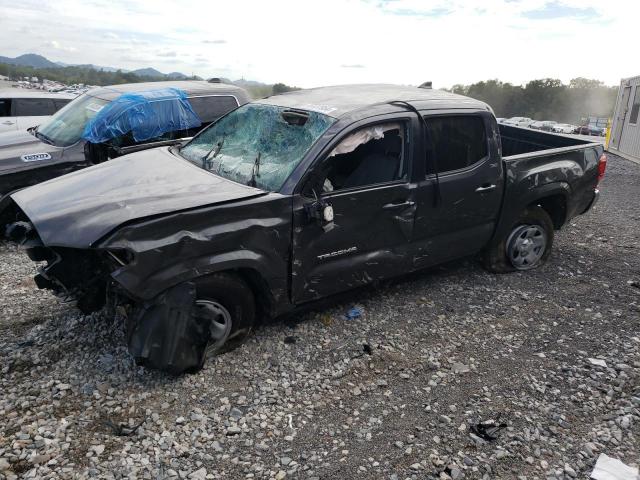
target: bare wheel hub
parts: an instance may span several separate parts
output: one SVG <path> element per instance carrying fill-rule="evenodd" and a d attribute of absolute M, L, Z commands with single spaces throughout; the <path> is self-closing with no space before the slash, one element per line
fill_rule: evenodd
<path fill-rule="evenodd" d="M 201 319 L 207 321 L 210 335 L 207 347 L 207 354 L 215 353 L 227 340 L 230 334 L 232 326 L 232 321 L 230 313 L 224 306 L 217 302 L 210 300 L 196 300 L 195 304 L 196 308 L 196 315 Z"/>
<path fill-rule="evenodd" d="M 517 269 L 522 270 L 528 270 L 537 266 L 545 253 L 547 244 L 547 234 L 541 226 L 537 225 L 520 225 L 514 229 L 508 238 L 506 245 L 507 255 L 511 264 Z"/>

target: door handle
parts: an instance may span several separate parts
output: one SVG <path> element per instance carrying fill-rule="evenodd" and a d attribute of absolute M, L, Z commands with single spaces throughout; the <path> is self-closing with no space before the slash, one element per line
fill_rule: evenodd
<path fill-rule="evenodd" d="M 6 122 L 1 122 L 5 125 L 12 125 L 15 123 L 11 121 L 4 121 Z"/>
<path fill-rule="evenodd" d="M 496 185 L 494 184 L 490 184 L 488 185 L 484 185 L 479 187 L 475 189 L 475 192 L 479 193 L 483 193 L 491 191 L 496 189 Z"/>
<path fill-rule="evenodd" d="M 391 203 L 387 204 L 382 207 L 385 210 L 402 208 L 406 208 L 411 207 L 415 205 L 415 202 L 411 201 L 404 201 L 406 202 L 396 203 Z"/>

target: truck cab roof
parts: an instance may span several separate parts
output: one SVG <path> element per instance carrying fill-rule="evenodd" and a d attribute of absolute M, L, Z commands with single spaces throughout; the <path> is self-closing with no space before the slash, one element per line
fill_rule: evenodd
<path fill-rule="evenodd" d="M 314 111 L 336 118 L 344 117 L 361 111 L 365 112 L 375 107 L 396 101 L 407 102 L 420 109 L 449 109 L 472 108 L 492 111 L 486 103 L 467 97 L 441 90 L 386 84 L 355 84 L 324 87 L 293 91 L 259 100 L 256 102 L 281 107 Z"/>

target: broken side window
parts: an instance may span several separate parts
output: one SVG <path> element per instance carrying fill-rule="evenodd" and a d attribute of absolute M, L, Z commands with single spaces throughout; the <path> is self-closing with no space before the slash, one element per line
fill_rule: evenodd
<path fill-rule="evenodd" d="M 324 170 L 326 174 L 322 189 L 326 192 L 391 182 L 407 178 L 407 163 L 405 159 L 404 147 L 406 136 L 406 127 L 404 123 L 394 122 L 371 126 L 358 130 L 344 138 L 333 150 L 325 161 Z"/>

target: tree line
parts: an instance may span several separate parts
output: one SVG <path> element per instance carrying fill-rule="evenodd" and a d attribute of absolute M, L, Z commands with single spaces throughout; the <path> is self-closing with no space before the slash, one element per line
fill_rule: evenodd
<path fill-rule="evenodd" d="M 497 80 L 482 81 L 469 85 L 454 85 L 449 91 L 471 97 L 488 103 L 494 110 L 497 117 L 506 117 L 521 116 L 528 117 L 538 120 L 553 120 L 566 123 L 579 124 L 588 116 L 611 117 L 614 109 L 618 88 L 605 86 L 601 81 L 579 77 L 571 80 L 568 85 L 563 84 L 561 80 L 548 78 L 533 80 L 523 86 L 515 85 Z"/>
<path fill-rule="evenodd" d="M 45 79 L 62 83 L 67 85 L 80 84 L 98 86 L 155 81 L 161 80 L 157 77 L 146 76 L 120 70 L 114 71 L 97 70 L 86 66 L 74 66 L 50 68 L 41 68 L 0 63 L 0 74 L 14 80 L 21 80 L 27 78 L 37 77 L 41 83 Z M 261 98 L 271 95 L 299 89 L 282 83 L 277 83 L 273 85 L 261 84 L 252 81 L 256 85 L 242 85 L 255 98 Z M 184 80 L 202 80 L 195 76 L 186 78 Z M 224 83 L 235 83 L 224 78 Z"/>
<path fill-rule="evenodd" d="M 8 77 L 14 80 L 20 80 L 26 77 L 30 78 L 37 77 L 41 80 L 46 79 L 69 85 L 76 84 L 94 85 L 99 86 L 150 81 L 159 80 L 154 77 L 141 76 L 130 72 L 97 70 L 92 68 L 80 66 L 74 66 L 50 68 L 39 68 L 0 63 L 0 74 Z"/>

